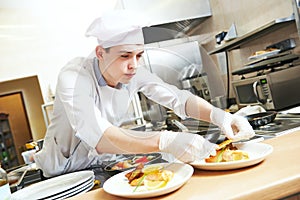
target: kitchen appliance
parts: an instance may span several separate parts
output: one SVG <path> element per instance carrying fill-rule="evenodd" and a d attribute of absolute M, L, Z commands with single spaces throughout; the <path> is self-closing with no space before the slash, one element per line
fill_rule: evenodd
<path fill-rule="evenodd" d="M 273 111 L 269 111 L 265 112 L 262 112 L 249 115 L 244 116 L 248 119 L 248 120 L 251 126 L 254 128 L 265 125 L 272 122 L 275 118 L 277 114 L 277 112 Z"/>
<path fill-rule="evenodd" d="M 206 74 L 201 74 L 194 76 L 190 77 L 186 77 L 181 80 L 182 84 L 182 88 L 188 90 L 194 94 L 205 99 L 205 100 L 210 101 L 210 94 L 209 89 L 207 83 L 208 83 L 207 76 Z"/>
<path fill-rule="evenodd" d="M 143 28 L 145 41 L 146 44 L 160 41 L 164 40 L 168 40 L 172 39 L 179 38 L 185 35 L 196 27 L 206 19 L 212 16 L 211 6 L 209 0 L 183 0 L 171 1 L 151 0 L 121 0 L 119 5 L 120 9 L 124 9 L 129 10 L 147 19 L 148 23 L 148 27 Z"/>
<path fill-rule="evenodd" d="M 267 110 L 280 110 L 294 106 L 300 104 L 300 95 L 299 91 L 300 79 L 300 66 L 293 66 L 291 67 L 287 67 L 283 69 L 277 70 L 272 70 L 265 74 L 253 77 L 243 79 L 232 82 L 234 91 L 235 92 L 237 104 L 242 107 L 242 106 L 253 105 L 260 105 Z"/>
<path fill-rule="evenodd" d="M 300 130 L 300 114 L 287 114 L 277 113 L 276 118 L 270 123 L 265 124 L 265 125 L 255 127 L 254 130 L 257 136 L 261 136 L 266 139 L 276 137 L 287 134 L 294 132 L 292 131 Z"/>
<path fill-rule="evenodd" d="M 209 99 L 208 83 L 204 80 L 207 78 L 203 70 L 201 55 L 198 42 L 192 38 L 187 38 L 183 39 L 178 39 L 159 42 L 145 45 L 145 50 L 144 57 L 145 63 L 145 67 L 154 74 L 161 78 L 165 82 L 181 89 L 186 89 L 198 94 L 202 94 L 207 99 Z M 168 109 L 147 98 L 142 94 L 139 95 L 143 116 L 146 121 L 152 123 L 153 129 L 157 130 L 162 129 L 167 117 L 167 111 Z"/>

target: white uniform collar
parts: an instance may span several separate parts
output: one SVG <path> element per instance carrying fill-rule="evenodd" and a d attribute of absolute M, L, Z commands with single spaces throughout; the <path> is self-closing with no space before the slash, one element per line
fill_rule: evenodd
<path fill-rule="evenodd" d="M 96 78 L 99 86 L 102 87 L 107 86 L 107 83 L 103 77 L 99 68 L 98 59 L 95 57 L 93 61 L 93 66 Z M 119 89 L 126 88 L 126 85 L 121 83 L 118 83 L 116 87 L 114 88 Z"/>

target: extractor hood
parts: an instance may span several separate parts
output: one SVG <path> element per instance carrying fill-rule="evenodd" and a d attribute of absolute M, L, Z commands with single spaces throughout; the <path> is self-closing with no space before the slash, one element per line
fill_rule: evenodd
<path fill-rule="evenodd" d="M 121 0 L 121 6 L 123 9 L 130 10 L 135 13 L 143 15 L 150 20 L 150 24 L 151 26 L 144 29 L 145 41 L 147 43 L 177 38 L 181 37 L 204 20 L 212 15 L 209 0 L 143 0 Z"/>

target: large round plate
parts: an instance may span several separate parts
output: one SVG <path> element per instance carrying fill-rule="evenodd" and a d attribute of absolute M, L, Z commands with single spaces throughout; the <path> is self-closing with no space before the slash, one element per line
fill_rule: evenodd
<path fill-rule="evenodd" d="M 92 171 L 78 171 L 80 172 L 75 172 L 66 174 L 52 178 L 36 183 L 17 191 L 13 193 L 11 199 L 13 200 L 38 199 L 49 198 L 49 197 L 63 193 L 76 187 L 78 187 L 78 188 L 83 184 L 88 181 L 88 182 L 93 181 L 90 179 L 94 179 L 94 172 Z"/>
<path fill-rule="evenodd" d="M 47 197 L 47 200 L 53 200 L 66 199 L 67 197 L 71 197 L 85 192 L 90 190 L 94 185 L 94 178 L 82 184 L 69 190 L 65 191 L 61 193 L 59 193 L 50 197 Z"/>
<path fill-rule="evenodd" d="M 192 175 L 194 171 L 193 167 L 187 164 L 179 163 L 158 163 L 156 164 L 152 164 L 147 166 L 152 166 L 157 165 L 164 166 L 164 168 L 170 170 L 174 172 L 174 177 L 169 181 L 165 187 L 154 190 L 148 190 L 143 186 L 139 186 L 138 190 L 134 191 L 136 187 L 130 186 L 126 177 L 125 176 L 130 170 L 117 174 L 106 181 L 103 186 L 104 191 L 110 194 L 122 197 L 131 198 L 144 198 L 153 197 L 169 193 L 179 188 L 185 184 L 189 180 Z"/>
<path fill-rule="evenodd" d="M 259 163 L 265 159 L 268 155 L 272 153 L 273 149 L 274 148 L 270 145 L 262 143 L 241 143 L 237 144 L 234 144 L 238 149 L 246 151 L 249 155 L 249 159 L 248 160 L 244 160 L 227 162 L 211 163 L 207 163 L 203 160 L 199 161 L 194 161 L 193 163 L 189 163 L 194 167 L 199 169 L 210 170 L 228 170 L 241 168 L 251 166 Z"/>

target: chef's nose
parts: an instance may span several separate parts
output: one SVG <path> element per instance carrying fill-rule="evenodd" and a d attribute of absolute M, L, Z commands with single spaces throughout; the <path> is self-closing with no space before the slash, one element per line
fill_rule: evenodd
<path fill-rule="evenodd" d="M 130 69 L 134 69 L 138 67 L 138 61 L 136 56 L 135 56 L 130 60 L 129 67 Z"/>

